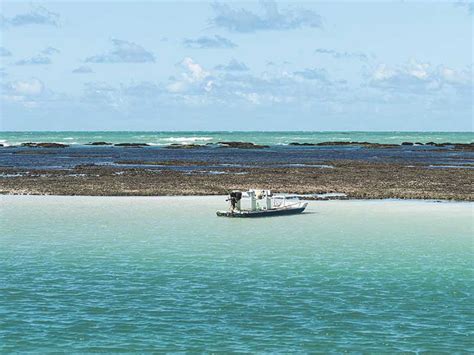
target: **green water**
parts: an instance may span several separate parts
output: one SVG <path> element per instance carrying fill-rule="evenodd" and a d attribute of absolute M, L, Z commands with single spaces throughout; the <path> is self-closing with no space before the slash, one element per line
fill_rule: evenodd
<path fill-rule="evenodd" d="M 224 204 L 221 197 L 134 198 L 54 197 L 3 196 L 0 200 L 0 352 L 55 351 L 79 352 L 110 351 L 148 352 L 152 351 L 319 352 L 424 352 L 472 352 L 474 323 L 473 300 L 473 205 L 468 203 L 448 203 L 397 201 L 342 201 L 310 203 L 307 214 L 254 220 L 218 219 L 213 212 Z"/>
<path fill-rule="evenodd" d="M 176 143 L 187 144 L 195 143 L 197 144 L 216 143 L 220 141 L 242 141 L 270 145 L 286 145 L 292 142 L 298 142 L 317 143 L 331 141 L 350 142 L 350 141 L 399 144 L 407 141 L 426 143 L 430 142 L 441 143 L 470 143 L 474 141 L 474 132 L 336 132 L 285 131 L 277 132 L 257 132 L 225 131 L 221 132 L 207 131 L 158 132 L 148 131 L 143 132 L 135 131 L 112 131 L 50 132 L 26 131 L 24 132 L 0 132 L 0 144 L 9 145 L 17 145 L 24 142 L 56 142 L 66 144 L 84 144 L 96 141 L 104 141 L 113 143 L 130 142 L 146 143 L 159 146 Z"/>

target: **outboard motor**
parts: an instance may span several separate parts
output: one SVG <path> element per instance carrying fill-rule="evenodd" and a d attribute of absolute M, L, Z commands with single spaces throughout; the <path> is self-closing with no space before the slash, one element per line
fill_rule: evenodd
<path fill-rule="evenodd" d="M 230 198 L 227 200 L 230 200 L 231 205 L 231 209 L 232 211 L 237 207 L 238 210 L 240 210 L 240 201 L 242 198 L 242 192 L 238 191 L 234 191 L 230 193 Z"/>

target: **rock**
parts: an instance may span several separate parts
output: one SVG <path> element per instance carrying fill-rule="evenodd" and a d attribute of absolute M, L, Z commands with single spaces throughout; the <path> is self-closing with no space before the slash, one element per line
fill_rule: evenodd
<path fill-rule="evenodd" d="M 97 142 L 92 142 L 85 144 L 88 145 L 97 146 L 112 145 L 112 143 L 105 142 L 101 141 Z"/>
<path fill-rule="evenodd" d="M 116 143 L 118 144 L 114 144 L 114 146 L 121 147 L 128 147 L 137 148 L 146 146 L 150 146 L 148 144 L 144 143 Z"/>
<path fill-rule="evenodd" d="M 322 146 L 361 146 L 367 148 L 377 148 L 381 149 L 386 148 L 394 148 L 399 146 L 396 144 L 371 143 L 369 142 L 342 142 L 336 141 L 334 142 L 323 142 L 315 144 L 313 145 Z"/>
<path fill-rule="evenodd" d="M 19 150 L 14 152 L 11 154 L 20 155 L 45 155 L 52 154 L 52 155 L 56 154 L 56 153 L 52 151 L 42 150 Z"/>
<path fill-rule="evenodd" d="M 4 145 L 2 144 L 0 144 L 0 147 L 4 147 Z"/>
<path fill-rule="evenodd" d="M 314 146 L 317 144 L 313 143 L 302 143 L 296 142 L 292 142 L 288 144 L 291 146 Z"/>
<path fill-rule="evenodd" d="M 401 145 L 404 146 L 412 146 L 415 144 L 412 142 L 402 142 Z"/>
<path fill-rule="evenodd" d="M 328 142 L 323 142 L 315 144 L 315 145 L 320 146 L 340 146 L 351 145 L 360 144 L 356 142 L 344 142 L 334 141 L 330 141 Z"/>
<path fill-rule="evenodd" d="M 459 150 L 473 152 L 474 150 L 474 143 L 458 143 L 454 144 L 454 150 Z"/>
<path fill-rule="evenodd" d="M 416 142 L 415 145 L 421 146 L 424 145 L 424 144 L 420 142 Z"/>
<path fill-rule="evenodd" d="M 267 145 L 257 145 L 250 142 L 217 142 L 224 148 L 229 148 L 248 149 L 258 149 L 269 148 L 269 146 Z"/>
<path fill-rule="evenodd" d="M 380 149 L 391 148 L 395 148 L 399 146 L 398 144 L 390 144 L 372 143 L 362 145 L 366 148 L 376 148 Z"/>
<path fill-rule="evenodd" d="M 202 145 L 194 144 L 179 144 L 175 143 L 170 145 L 164 147 L 164 148 L 169 149 L 193 149 L 200 148 L 204 147 Z"/>
<path fill-rule="evenodd" d="M 69 145 L 58 143 L 49 143 L 51 142 L 43 143 L 36 143 L 29 142 L 25 143 L 22 143 L 21 146 L 24 147 L 32 147 L 51 148 L 62 148 L 69 147 Z"/>

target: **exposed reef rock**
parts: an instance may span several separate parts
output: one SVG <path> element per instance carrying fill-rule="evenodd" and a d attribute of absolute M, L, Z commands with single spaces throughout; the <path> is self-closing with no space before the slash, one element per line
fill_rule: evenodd
<path fill-rule="evenodd" d="M 91 142 L 86 144 L 86 145 L 99 146 L 107 146 L 112 145 L 112 143 L 100 141 L 96 142 Z"/>
<path fill-rule="evenodd" d="M 125 147 L 138 148 L 148 146 L 150 145 L 146 143 L 117 143 L 113 145 L 119 147 Z"/>
<path fill-rule="evenodd" d="M 113 162 L 116 164 L 125 165 L 140 165 L 163 166 L 208 166 L 214 164 L 218 165 L 218 163 L 214 163 L 199 161 L 187 161 L 179 160 L 157 161 L 153 161 L 133 160 L 122 160 Z"/>
<path fill-rule="evenodd" d="M 120 166 L 101 166 L 85 165 L 77 166 L 73 169 L 53 170 L 37 170 L 0 167 L 0 174 L 16 176 L 1 179 L 0 194 L 44 194 L 67 195 L 128 195 L 145 196 L 168 195 L 193 195 L 226 194 L 233 189 L 244 190 L 261 186 L 277 192 L 286 192 L 296 194 L 320 194 L 337 192 L 345 194 L 344 198 L 355 199 L 381 199 L 385 198 L 436 199 L 474 201 L 472 186 L 474 169 L 434 169 L 421 165 L 404 166 L 404 164 L 349 161 L 328 161 L 324 163 L 333 165 L 335 169 L 323 169 L 308 167 L 293 167 L 289 168 L 269 167 L 265 169 L 245 167 L 246 174 L 236 174 L 242 172 L 242 168 L 219 167 L 223 174 L 190 174 L 189 170 L 177 171 L 168 166 L 154 169 Z M 162 165 L 171 164 L 157 161 L 150 164 Z M 179 160 L 171 163 L 179 165 Z"/>
<path fill-rule="evenodd" d="M 31 147 L 50 148 L 65 148 L 70 146 L 66 144 L 56 143 L 52 143 L 48 142 L 44 143 L 38 143 L 28 142 L 26 143 L 22 143 L 21 146 L 24 147 Z"/>
<path fill-rule="evenodd" d="M 396 144 L 369 143 L 371 142 L 347 142 L 329 141 L 331 142 L 311 143 L 301 143 L 295 142 L 289 143 L 289 145 L 294 146 L 362 146 L 368 148 L 392 148 L 400 146 Z"/>
<path fill-rule="evenodd" d="M 194 149 L 201 148 L 205 147 L 203 145 L 195 144 L 183 144 L 173 143 L 173 144 L 166 146 L 163 148 L 170 149 Z"/>
<path fill-rule="evenodd" d="M 465 151 L 474 152 L 474 143 L 465 144 L 461 144 L 458 143 L 454 144 L 454 149 L 457 150 L 461 150 Z"/>
<path fill-rule="evenodd" d="M 291 146 L 316 146 L 316 144 L 314 143 L 302 143 L 296 142 L 292 142 L 288 144 Z"/>
<path fill-rule="evenodd" d="M 267 145 L 259 145 L 249 142 L 244 142 L 228 141 L 226 142 L 218 142 L 219 145 L 223 148 L 229 148 L 248 149 L 258 149 L 269 148 L 269 146 Z"/>

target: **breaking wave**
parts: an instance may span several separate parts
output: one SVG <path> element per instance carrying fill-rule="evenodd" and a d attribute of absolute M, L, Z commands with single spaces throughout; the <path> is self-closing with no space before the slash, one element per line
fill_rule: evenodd
<path fill-rule="evenodd" d="M 210 137 L 172 137 L 168 138 L 164 138 L 163 140 L 167 142 L 180 143 L 192 143 L 200 141 L 210 141 L 214 138 Z"/>

